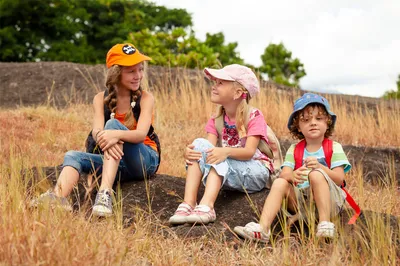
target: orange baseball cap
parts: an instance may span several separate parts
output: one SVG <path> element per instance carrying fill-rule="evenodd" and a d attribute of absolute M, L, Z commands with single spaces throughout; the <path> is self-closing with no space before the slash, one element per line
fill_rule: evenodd
<path fill-rule="evenodd" d="M 114 65 L 128 66 L 132 66 L 142 62 L 152 60 L 150 57 L 144 55 L 130 43 L 127 43 L 123 44 L 117 44 L 112 47 L 108 52 L 106 58 L 106 62 L 107 68 L 109 68 Z"/>

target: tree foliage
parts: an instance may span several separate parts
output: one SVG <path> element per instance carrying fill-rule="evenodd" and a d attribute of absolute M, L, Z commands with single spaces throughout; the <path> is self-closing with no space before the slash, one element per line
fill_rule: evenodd
<path fill-rule="evenodd" d="M 400 73 L 398 76 L 398 79 L 396 83 L 397 85 L 397 91 L 395 90 L 391 90 L 386 92 L 383 97 L 387 99 L 400 99 Z"/>
<path fill-rule="evenodd" d="M 153 31 L 167 31 L 177 27 L 188 27 L 192 25 L 191 15 L 182 9 L 168 9 L 146 1 L 134 0 L 127 1 L 109 0 L 96 1 L 52 0 L 36 1 L 14 0 L 1 0 L 0 5 L 0 33 L 1 61 L 68 61 L 84 63 L 95 63 L 104 62 L 104 56 L 113 44 L 126 40 L 130 32 L 147 28 Z"/>
<path fill-rule="evenodd" d="M 221 63 L 222 65 L 237 64 L 242 64 L 245 62 L 244 61 L 236 50 L 238 46 L 238 42 L 229 43 L 225 45 L 225 37 L 223 33 L 219 32 L 220 33 L 213 34 L 207 33 L 206 36 L 205 45 L 212 48 L 217 55 L 218 59 Z"/>
<path fill-rule="evenodd" d="M 216 67 L 234 63 L 243 63 L 243 59 L 239 57 L 237 50 L 236 52 L 237 43 L 232 43 L 224 44 L 224 35 L 221 33 L 213 34 L 208 34 L 205 43 L 196 38 L 193 31 L 187 32 L 184 28 L 178 27 L 169 32 L 153 32 L 147 29 L 132 33 L 128 41 L 135 43 L 140 44 L 140 50 L 142 51 L 153 59 L 152 63 L 159 65 L 178 66 L 182 66 L 190 68 Z"/>
<path fill-rule="evenodd" d="M 286 49 L 282 43 L 278 44 L 269 44 L 265 49 L 264 53 L 261 57 L 263 65 L 259 68 L 260 72 L 268 74 L 269 79 L 281 84 L 292 86 L 298 86 L 300 78 L 306 75 L 304 67 L 300 60 L 296 58 L 292 59 L 292 53 Z"/>
<path fill-rule="evenodd" d="M 40 61 L 67 61 L 81 63 L 104 63 L 106 53 L 114 44 L 129 41 L 136 45 L 140 50 L 154 59 L 151 63 L 169 66 L 184 66 L 189 68 L 200 67 L 218 67 L 236 63 L 251 66 L 245 63 L 237 51 L 238 46 L 237 42 L 226 43 L 224 34 L 220 32 L 213 34 L 207 33 L 204 41 L 199 40 L 191 29 L 192 23 L 192 16 L 185 9 L 169 9 L 144 0 L 40 0 L 0 0 L 0 61 L 13 62 Z M 298 85 L 299 79 L 305 75 L 304 66 L 298 59 L 291 59 L 291 52 L 287 51 L 283 45 L 269 44 L 262 56 L 263 65 L 259 69 L 276 82 L 291 85 Z"/>

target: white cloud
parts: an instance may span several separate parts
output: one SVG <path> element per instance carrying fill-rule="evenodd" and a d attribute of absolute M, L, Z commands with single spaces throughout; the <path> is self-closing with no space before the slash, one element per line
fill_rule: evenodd
<path fill-rule="evenodd" d="M 298 1 L 294 0 L 264 1 L 248 0 L 244 1 L 224 0 L 215 1 L 207 0 L 159 0 L 154 3 L 173 8 L 183 8 L 192 14 L 195 32 L 200 39 L 204 39 L 207 32 L 214 33 L 223 31 L 227 42 L 238 42 L 238 50 L 245 61 L 257 65 L 261 64 L 260 57 L 267 45 L 272 42 L 276 43 L 283 42 L 286 48 L 304 63 L 307 74 L 301 81 L 301 85 L 304 89 L 320 91 L 337 91 L 341 93 L 354 94 L 376 97 L 381 96 L 386 90 L 395 89 L 397 77 L 400 72 L 400 0 L 385 0 L 381 1 L 369 0 L 356 0 L 352 1 L 344 0 L 331 1 L 325 0 L 312 0 Z"/>

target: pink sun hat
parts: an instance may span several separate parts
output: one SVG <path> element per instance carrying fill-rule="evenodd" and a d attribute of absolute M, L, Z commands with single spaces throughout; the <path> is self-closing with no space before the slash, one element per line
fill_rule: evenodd
<path fill-rule="evenodd" d="M 252 70 L 248 67 L 237 64 L 231 64 L 233 65 L 228 65 L 221 69 L 217 69 L 205 68 L 204 72 L 207 78 L 212 79 L 217 79 L 231 81 L 235 81 L 239 83 L 248 91 L 251 98 L 252 98 L 260 91 L 260 87 L 259 82 L 256 76 Z"/>

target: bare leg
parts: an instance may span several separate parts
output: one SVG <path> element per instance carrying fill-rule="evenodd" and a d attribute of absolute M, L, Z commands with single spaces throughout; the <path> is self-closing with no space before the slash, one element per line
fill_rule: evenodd
<path fill-rule="evenodd" d="M 206 183 L 205 192 L 200 202 L 201 205 L 206 205 L 210 207 L 212 209 L 214 208 L 214 204 L 221 188 L 222 182 L 222 177 L 218 175 L 214 168 L 211 168 L 211 169 L 208 175 Z"/>
<path fill-rule="evenodd" d="M 289 194 L 294 194 L 293 189 L 290 189 L 290 184 L 286 180 L 282 178 L 277 178 L 274 182 L 271 189 L 269 194 L 264 204 L 263 209 L 260 220 L 260 224 L 263 231 L 268 232 L 274 219 L 280 210 L 283 199 Z"/>
<path fill-rule="evenodd" d="M 186 179 L 185 186 L 184 202 L 185 202 L 190 205 L 190 206 L 195 207 L 197 203 L 197 195 L 201 180 L 202 176 L 198 162 L 193 162 L 193 164 L 188 166 Z"/>
<path fill-rule="evenodd" d="M 325 178 L 320 172 L 316 171 L 312 171 L 309 175 L 310 184 L 312 191 L 313 196 L 318 210 L 319 217 L 319 221 L 330 221 L 331 201 L 329 189 L 329 186 Z"/>
<path fill-rule="evenodd" d="M 107 189 L 112 189 L 112 187 L 114 183 L 118 169 L 120 161 L 119 159 L 117 160 L 110 156 L 110 158 L 108 159 L 104 158 L 103 166 L 101 183 L 100 190 Z M 122 151 L 124 145 L 120 144 L 119 143 L 118 147 L 119 146 Z"/>
<path fill-rule="evenodd" d="M 79 172 L 74 168 L 70 166 L 65 166 L 62 170 L 59 177 L 57 181 L 57 183 L 54 189 L 55 194 L 59 197 L 65 197 L 69 196 L 79 179 Z"/>

